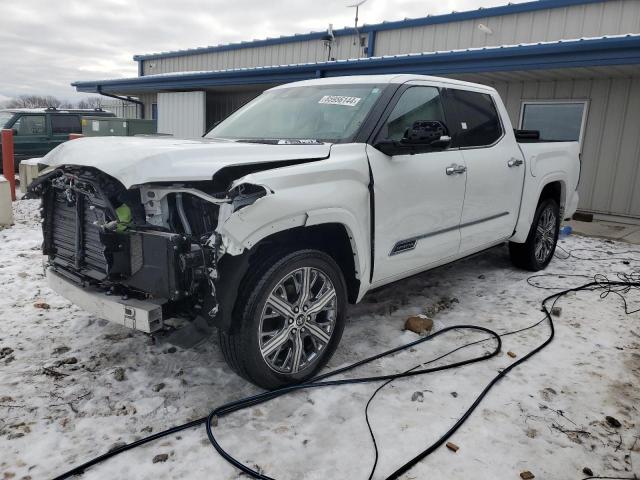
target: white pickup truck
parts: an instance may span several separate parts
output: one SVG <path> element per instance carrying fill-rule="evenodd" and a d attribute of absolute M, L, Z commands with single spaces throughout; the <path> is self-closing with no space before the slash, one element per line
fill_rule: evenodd
<path fill-rule="evenodd" d="M 43 158 L 47 168 L 31 188 L 31 195 L 42 197 L 43 233 L 50 286 L 66 298 L 98 316 L 151 333 L 164 329 L 171 319 L 205 319 L 219 330 L 220 345 L 230 367 L 261 387 L 273 388 L 311 378 L 328 360 L 340 342 L 348 303 L 358 302 L 370 290 L 508 241 L 514 265 L 533 271 L 545 268 L 553 256 L 561 219 L 570 217 L 576 209 L 580 167 L 578 143 L 537 143 L 536 132 L 514 131 L 499 95 L 491 87 L 419 75 L 385 75 L 317 79 L 279 86 L 266 91 L 199 139 L 153 138 L 86 138 L 65 143 Z"/>

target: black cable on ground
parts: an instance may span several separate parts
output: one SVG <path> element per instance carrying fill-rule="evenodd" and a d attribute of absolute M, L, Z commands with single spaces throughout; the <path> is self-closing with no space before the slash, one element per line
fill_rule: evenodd
<path fill-rule="evenodd" d="M 500 352 L 501 344 L 500 336 L 491 330 L 483 327 L 472 325 L 459 325 L 445 328 L 431 335 L 367 358 L 331 372 L 316 377 L 305 383 L 284 387 L 280 389 L 265 392 L 232 402 L 217 408 L 208 416 L 182 424 L 122 446 L 90 460 L 54 478 L 53 480 L 64 480 L 76 475 L 82 474 L 86 469 L 124 452 L 156 440 L 205 423 L 207 427 L 207 432 L 213 445 L 224 458 L 239 469 L 257 478 L 268 479 L 270 478 L 245 466 L 221 449 L 210 432 L 213 419 L 252 406 L 259 404 L 292 392 L 305 389 L 381 381 L 418 375 L 449 369 L 485 360 L 494 356 Z M 325 379 L 351 370 L 376 360 L 410 348 L 437 337 L 452 330 L 472 330 L 486 333 L 497 342 L 496 347 L 493 351 L 470 359 L 443 366 L 388 375 L 326 381 Z"/>
<path fill-rule="evenodd" d="M 498 334 L 487 328 L 471 325 L 459 325 L 445 328 L 429 336 L 376 355 L 342 368 L 317 377 L 306 383 L 291 386 L 257 395 L 221 406 L 211 412 L 206 423 L 207 434 L 211 443 L 219 454 L 235 467 L 257 479 L 264 480 L 273 480 L 272 478 L 257 471 L 238 461 L 222 448 L 217 441 L 212 430 L 213 420 L 228 414 L 257 404 L 262 403 L 295 391 L 330 386 L 359 384 L 383 381 L 390 381 L 402 378 L 421 375 L 456 368 L 489 359 L 500 352 L 502 342 Z M 491 352 L 469 359 L 445 365 L 429 368 L 417 369 L 421 364 L 414 368 L 400 373 L 367 377 L 352 378 L 339 380 L 324 380 L 349 371 L 378 359 L 385 357 L 428 341 L 452 330 L 474 330 L 486 333 L 497 341 L 496 348 Z"/>
<path fill-rule="evenodd" d="M 592 282 L 551 294 L 542 301 L 543 319 L 530 326 L 500 335 L 490 329 L 473 325 L 462 325 L 447 327 L 431 335 L 367 358 L 350 365 L 316 377 L 305 383 L 289 386 L 272 391 L 265 392 L 225 404 L 215 409 L 206 417 L 171 428 L 113 450 L 91 460 L 53 479 L 63 480 L 82 473 L 88 468 L 104 461 L 116 455 L 155 440 L 204 423 L 209 440 L 218 453 L 231 464 L 248 475 L 261 480 L 273 480 L 272 478 L 253 469 L 239 461 L 221 447 L 213 434 L 213 428 L 217 423 L 217 419 L 228 414 L 298 391 L 307 389 L 377 382 L 384 382 L 372 395 L 367 404 L 366 410 L 377 393 L 389 383 L 397 379 L 426 374 L 456 368 L 489 359 L 500 352 L 502 336 L 512 335 L 538 326 L 546 320 L 550 328 L 550 335 L 545 341 L 529 353 L 500 371 L 487 385 L 473 403 L 446 433 L 416 456 L 398 468 L 387 479 L 396 479 L 447 441 L 453 434 L 469 417 L 495 384 L 512 370 L 526 361 L 546 347 L 553 339 L 555 331 L 552 316 L 546 304 L 553 299 L 552 308 L 559 299 L 572 292 L 602 290 L 601 295 L 616 294 L 624 300 L 625 313 L 630 314 L 624 294 L 631 289 L 640 288 L 640 273 L 624 276 L 616 281 L 610 281 L 604 276 L 596 276 Z M 384 375 L 334 380 L 327 379 L 352 370 L 376 360 L 416 346 L 453 330 L 469 330 L 487 333 L 488 337 L 459 347 L 429 362 L 420 364 L 404 372 Z M 496 346 L 491 352 L 462 361 L 430 368 L 421 368 L 466 347 L 489 340 L 496 340 Z M 377 445 L 367 414 L 366 420 L 374 444 L 375 460 L 369 479 L 374 475 L 378 456 Z M 553 276 L 551 273 L 531 277 Z M 531 284 L 540 288 L 546 287 Z"/>
<path fill-rule="evenodd" d="M 225 415 L 244 408 L 276 398 L 296 390 L 325 386 L 380 381 L 385 381 L 371 396 L 365 408 L 366 419 L 375 452 L 374 464 L 369 477 L 370 480 L 375 472 L 378 456 L 377 444 L 368 417 L 368 408 L 375 395 L 383 388 L 396 379 L 454 368 L 479 361 L 479 358 L 429 369 L 416 369 L 427 364 L 421 364 L 401 373 L 391 375 L 322 382 L 326 378 L 342 373 L 374 360 L 397 352 L 432 338 L 439 334 L 459 327 L 453 326 L 442 330 L 431 336 L 375 356 L 339 370 L 317 377 L 308 383 L 285 388 L 222 406 L 211 412 L 205 425 L 210 442 L 222 457 L 237 468 L 255 478 L 262 480 L 274 480 L 273 478 L 255 470 L 240 462 L 223 449 L 217 441 L 212 430 L 213 420 Z M 407 462 L 390 475 L 387 480 L 396 479 L 447 441 L 453 434 L 468 418 L 493 386 L 503 377 L 513 369 L 526 361 L 543 349 L 553 340 L 555 330 L 552 317 L 546 303 L 553 299 L 552 309 L 558 300 L 569 293 L 585 290 L 603 290 L 600 296 L 605 297 L 610 293 L 616 293 L 623 299 L 626 314 L 634 313 L 628 310 L 627 303 L 622 293 L 640 287 L 640 275 L 633 274 L 621 277 L 620 281 L 610 281 L 603 275 L 597 275 L 592 282 L 549 295 L 542 302 L 542 309 L 545 316 L 540 322 L 520 330 L 503 334 L 502 336 L 511 335 L 534 327 L 547 320 L 550 327 L 550 335 L 544 342 L 526 355 L 499 372 L 484 389 L 473 403 L 445 434 L 415 457 Z M 431 363 L 461 349 L 488 340 L 484 339 L 462 346 L 427 363 Z M 541 274 L 533 277 L 552 276 L 554 274 Z"/>
<path fill-rule="evenodd" d="M 587 248 L 579 248 L 570 250 L 566 250 L 557 243 L 554 255 L 557 259 L 566 260 L 572 258 L 577 260 L 596 261 L 610 261 L 619 260 L 628 265 L 632 261 L 639 261 L 635 258 L 626 256 L 620 257 L 622 255 L 640 255 L 640 250 L 633 250 L 617 251 L 615 252 L 601 249 Z M 576 254 L 578 252 L 589 252 L 591 256 L 587 256 Z M 562 252 L 562 256 L 558 255 L 558 251 Z"/>
<path fill-rule="evenodd" d="M 621 477 L 601 476 L 593 476 L 585 477 L 581 480 L 590 480 L 594 479 L 605 480 L 638 480 L 638 477 L 634 475 L 633 477 Z"/>

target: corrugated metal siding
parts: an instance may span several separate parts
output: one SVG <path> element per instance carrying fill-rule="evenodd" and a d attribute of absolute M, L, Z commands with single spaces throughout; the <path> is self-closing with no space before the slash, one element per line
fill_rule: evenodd
<path fill-rule="evenodd" d="M 170 134 L 182 138 L 199 138 L 205 133 L 205 111 L 206 105 L 205 92 L 180 92 L 158 93 L 158 133 Z"/>
<path fill-rule="evenodd" d="M 328 51 L 321 40 L 310 40 L 267 46 L 255 47 L 174 57 L 147 60 L 143 61 L 143 70 L 145 75 L 161 73 L 184 71 L 203 71 L 253 67 L 324 61 L 328 60 Z M 357 45 L 353 45 L 355 37 L 337 37 L 331 51 L 331 57 L 338 59 L 357 58 L 359 49 Z"/>
<path fill-rule="evenodd" d="M 501 95 L 514 125 L 518 125 L 522 100 L 573 99 L 589 99 L 589 107 L 582 149 L 582 170 L 579 188 L 580 200 L 580 209 L 597 213 L 640 217 L 640 137 L 639 133 L 640 117 L 640 76 L 622 78 L 577 79 L 548 81 L 484 82 L 494 86 Z"/>
<path fill-rule="evenodd" d="M 376 56 L 434 51 L 514 44 L 640 32 L 640 0 L 610 0 L 605 2 L 551 9 L 455 22 L 378 32 L 376 38 Z M 492 29 L 493 34 L 489 35 L 483 32 L 478 27 L 480 23 Z"/>
<path fill-rule="evenodd" d="M 375 56 L 514 44 L 640 32 L 640 0 L 608 0 L 602 2 L 558 8 L 423 26 L 380 31 L 376 33 Z M 328 59 L 328 52 L 322 40 L 308 40 L 264 46 L 243 48 L 216 52 L 143 60 L 143 71 L 145 75 L 181 71 L 203 71 L 324 61 Z M 356 58 L 363 55 L 361 49 L 354 42 L 355 36 L 337 37 L 331 52 L 331 57 L 338 59 Z M 477 28 L 482 23 L 494 32 L 489 35 Z"/>
<path fill-rule="evenodd" d="M 140 114 L 140 109 L 139 105 L 130 102 L 120 101 L 113 102 L 109 102 L 102 105 L 102 108 L 111 112 L 117 117 L 131 119 L 135 119 L 139 118 Z"/>

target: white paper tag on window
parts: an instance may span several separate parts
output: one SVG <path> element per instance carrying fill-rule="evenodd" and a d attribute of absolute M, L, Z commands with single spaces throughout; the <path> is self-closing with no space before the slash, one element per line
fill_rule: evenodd
<path fill-rule="evenodd" d="M 99 122 L 97 121 L 92 121 L 92 130 L 97 132 L 98 130 L 99 132 Z"/>
<path fill-rule="evenodd" d="M 468 129 L 467 124 L 466 122 L 461 122 L 461 127 L 463 130 L 467 130 Z"/>
<path fill-rule="evenodd" d="M 321 98 L 318 103 L 321 104 L 342 105 L 347 106 L 356 106 L 362 98 L 349 96 L 344 96 L 326 95 Z"/>

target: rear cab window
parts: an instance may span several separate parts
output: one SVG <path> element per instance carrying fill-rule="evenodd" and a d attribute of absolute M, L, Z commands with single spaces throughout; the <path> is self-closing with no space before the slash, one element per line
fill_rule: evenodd
<path fill-rule="evenodd" d="M 451 113 L 453 120 L 450 127 L 452 135 L 452 146 L 460 148 L 475 148 L 492 146 L 503 136 L 503 130 L 499 115 L 492 97 L 486 93 L 448 88 L 446 92 L 446 100 L 447 108 Z"/>

